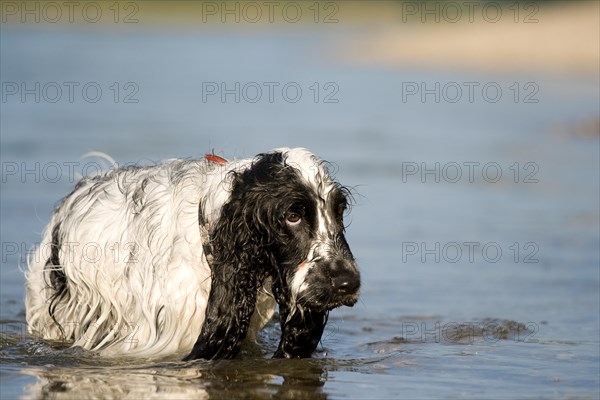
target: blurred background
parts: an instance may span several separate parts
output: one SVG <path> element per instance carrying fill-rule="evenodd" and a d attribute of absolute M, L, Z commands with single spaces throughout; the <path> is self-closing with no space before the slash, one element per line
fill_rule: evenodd
<path fill-rule="evenodd" d="M 1 102 L 0 123 L 1 193 L 0 343 L 2 398 L 161 397 L 284 396 L 310 398 L 442 398 L 597 398 L 599 394 L 600 178 L 599 3 L 595 1 L 324 1 L 170 1 L 2 1 L 0 39 Z M 355 200 L 346 234 L 363 273 L 362 300 L 354 307 L 334 311 L 315 359 L 292 363 L 244 359 L 213 364 L 152 363 L 98 360 L 91 355 L 61 350 L 26 335 L 23 291 L 27 254 L 38 241 L 56 202 L 71 190 L 79 176 L 109 168 L 105 160 L 81 156 L 93 150 L 110 155 L 120 166 L 152 164 L 168 158 L 198 158 L 210 152 L 232 160 L 282 147 L 305 147 L 334 164 L 338 181 L 355 189 Z M 260 340 L 268 352 L 278 345 L 275 323 Z"/>

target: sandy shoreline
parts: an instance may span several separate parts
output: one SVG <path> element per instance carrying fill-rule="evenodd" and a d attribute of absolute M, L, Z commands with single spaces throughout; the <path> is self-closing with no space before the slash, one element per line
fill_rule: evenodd
<path fill-rule="evenodd" d="M 353 43 L 347 43 L 340 48 L 338 56 L 347 62 L 378 66 L 456 69 L 487 72 L 529 73 L 534 72 L 567 75 L 579 75 L 599 79 L 600 65 L 600 2 L 588 1 L 568 3 L 539 3 L 539 9 L 525 22 L 532 10 L 520 13 L 519 22 L 515 22 L 513 10 L 504 9 L 504 16 L 492 24 L 475 12 L 473 22 L 469 22 L 465 14 L 461 20 L 455 23 L 445 22 L 443 12 L 438 23 L 420 23 L 421 14 L 411 15 L 412 23 L 388 25 Z M 424 15 L 430 22 L 436 15 Z"/>

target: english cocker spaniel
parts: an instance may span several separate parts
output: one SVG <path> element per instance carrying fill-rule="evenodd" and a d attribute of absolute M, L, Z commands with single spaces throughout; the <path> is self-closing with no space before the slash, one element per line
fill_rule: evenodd
<path fill-rule="evenodd" d="M 232 358 L 238 353 L 243 340 L 264 326 L 274 314 L 275 302 L 279 305 L 281 339 L 274 357 L 285 358 L 310 357 L 319 342 L 330 310 L 343 305 L 353 306 L 359 297 L 360 277 L 357 265 L 345 238 L 344 216 L 351 196 L 348 190 L 333 180 L 326 164 L 304 148 L 283 148 L 248 159 L 228 161 L 212 154 L 202 159 L 173 160 L 146 167 L 114 168 L 104 173 L 82 179 L 70 194 L 57 205 L 40 245 L 30 259 L 27 275 L 26 310 L 29 331 L 45 339 L 62 341 L 107 355 L 151 357 L 179 354 L 186 360 Z"/>

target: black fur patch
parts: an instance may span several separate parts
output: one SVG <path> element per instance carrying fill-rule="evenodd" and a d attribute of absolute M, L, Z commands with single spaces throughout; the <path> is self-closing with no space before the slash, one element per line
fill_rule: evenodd
<path fill-rule="evenodd" d="M 201 332 L 191 352 L 184 360 L 201 359 L 234 358 L 239 351 L 240 346 L 247 334 L 251 317 L 255 309 L 257 292 L 268 276 L 272 278 L 272 290 L 280 310 L 282 333 L 281 341 L 274 357 L 287 358 L 309 357 L 318 345 L 327 319 L 327 308 L 320 310 L 311 309 L 293 304 L 289 286 L 299 265 L 306 260 L 316 229 L 316 210 L 323 201 L 312 187 L 307 186 L 297 169 L 287 164 L 283 153 L 268 153 L 259 155 L 251 167 L 241 172 L 233 172 L 231 200 L 222 207 L 220 218 L 210 232 L 210 249 L 204 249 L 212 254 L 212 260 L 209 264 L 212 272 L 212 281 L 205 319 Z M 332 212 L 340 218 L 339 234 L 343 236 L 342 213 L 346 206 L 345 192 L 337 186 Z M 293 228 L 286 224 L 286 216 L 298 213 L 304 223 Z M 199 209 L 199 224 L 204 225 L 203 211 Z"/>
<path fill-rule="evenodd" d="M 48 307 L 49 314 L 53 320 L 59 327 L 62 332 L 62 327 L 55 317 L 55 311 L 60 300 L 68 294 L 67 279 L 65 274 L 60 264 L 59 253 L 61 245 L 60 232 L 60 223 L 57 223 L 53 228 L 52 232 L 51 253 L 49 258 L 46 263 L 45 268 L 50 270 L 49 275 L 51 288 L 54 292 L 50 298 L 49 309 Z"/>

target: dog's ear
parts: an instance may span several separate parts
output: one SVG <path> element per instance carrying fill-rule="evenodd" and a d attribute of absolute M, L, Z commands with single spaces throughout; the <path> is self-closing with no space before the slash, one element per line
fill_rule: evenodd
<path fill-rule="evenodd" d="M 221 215 L 210 236 L 210 246 L 205 246 L 205 253 L 209 249 L 212 254 L 208 257 L 211 270 L 211 288 L 204 321 L 201 332 L 190 354 L 183 361 L 200 358 L 205 359 L 232 358 L 238 353 L 241 344 L 247 333 L 251 317 L 255 308 L 257 291 L 267 274 L 264 246 L 260 242 L 261 236 L 252 220 L 254 212 L 250 212 L 246 199 L 242 198 L 232 198 L 222 209 Z"/>
<path fill-rule="evenodd" d="M 233 174 L 232 192 L 229 201 L 223 205 L 219 219 L 209 235 L 210 246 L 205 246 L 204 253 L 212 253 L 208 258 L 211 271 L 211 288 L 202 330 L 191 352 L 184 360 L 200 358 L 206 359 L 233 358 L 238 352 L 241 344 L 247 333 L 251 317 L 255 309 L 257 292 L 266 277 L 273 271 L 274 259 L 272 248 L 277 236 L 276 219 L 277 207 L 270 203 L 268 184 L 273 178 L 267 175 L 272 169 L 270 160 L 260 159 L 249 170 Z M 199 222 L 202 226 L 202 217 L 200 212 Z"/>
<path fill-rule="evenodd" d="M 235 357 L 247 333 L 251 317 L 255 307 L 257 287 L 257 278 L 244 272 L 243 270 L 237 271 L 229 265 L 215 265 L 212 280 L 212 285 L 204 322 L 201 332 L 190 354 L 183 359 L 185 361 L 198 358 L 210 360 L 214 359 Z"/>

